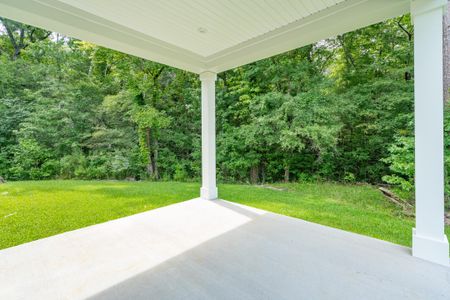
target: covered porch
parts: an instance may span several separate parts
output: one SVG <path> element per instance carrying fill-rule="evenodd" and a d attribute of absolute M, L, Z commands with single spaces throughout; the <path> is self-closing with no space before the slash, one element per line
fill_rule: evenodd
<path fill-rule="evenodd" d="M 31 291 L 41 298 L 55 297 L 80 298 L 185 298 L 296 298 L 299 294 L 309 298 L 391 298 L 420 298 L 447 299 L 449 295 L 449 246 L 444 231 L 444 185 L 442 16 L 447 0 L 392 0 L 250 1 L 145 1 L 127 2 L 116 0 L 0 0 L 0 14 L 7 18 L 51 30 L 127 53 L 199 74 L 201 85 L 202 125 L 202 186 L 199 192 L 200 198 L 153 211 L 67 233 L 5 250 L 0 252 L 1 284 L 0 294 L 6 298 L 22 293 L 24 299 Z M 412 234 L 412 253 L 406 248 L 295 219 L 220 201 L 216 183 L 215 88 L 217 73 L 410 12 L 414 23 L 415 99 L 415 154 L 416 226 Z"/>
<path fill-rule="evenodd" d="M 449 268 L 410 256 L 410 249 L 383 241 L 221 200 L 213 201 L 194 199 L 147 212 L 65 233 L 0 251 L 0 298 L 5 299 L 228 299 L 446 299 L 450 297 Z"/>

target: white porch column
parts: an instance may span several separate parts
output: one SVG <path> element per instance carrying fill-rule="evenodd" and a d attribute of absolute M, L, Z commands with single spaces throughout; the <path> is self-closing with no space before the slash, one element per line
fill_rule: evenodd
<path fill-rule="evenodd" d="M 443 124 L 443 34 L 442 16 L 447 0 L 412 0 L 411 5 L 411 12 L 414 24 L 415 113 L 415 179 L 416 201 L 416 227 L 413 231 L 413 255 L 420 258 L 444 265 L 449 265 L 449 247 L 447 239 L 444 233 L 444 165 Z"/>
<path fill-rule="evenodd" d="M 202 106 L 201 110 L 202 120 L 202 186 L 200 192 L 201 198 L 210 200 L 217 199 L 218 193 L 216 183 L 216 141 L 215 106 L 215 82 L 217 78 L 217 74 L 213 72 L 205 72 L 200 74 L 201 86 L 201 104 Z"/>

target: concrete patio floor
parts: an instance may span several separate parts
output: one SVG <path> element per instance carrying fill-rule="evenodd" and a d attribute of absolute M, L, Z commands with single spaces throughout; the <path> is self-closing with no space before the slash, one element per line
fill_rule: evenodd
<path fill-rule="evenodd" d="M 300 220 L 224 201 L 211 201 L 196 199 L 62 234 L 0 251 L 0 299 L 249 299 L 450 299 L 450 269 L 415 258 L 410 255 L 410 249 L 382 241 Z"/>

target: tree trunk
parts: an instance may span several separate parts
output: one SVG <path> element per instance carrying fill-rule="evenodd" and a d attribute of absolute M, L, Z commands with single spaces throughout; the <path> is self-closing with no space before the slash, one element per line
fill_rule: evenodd
<path fill-rule="evenodd" d="M 154 172 L 152 155 L 151 138 L 151 130 L 150 128 L 146 128 L 146 144 L 148 152 L 147 172 L 147 173 L 150 178 L 151 178 L 154 176 Z"/>
<path fill-rule="evenodd" d="M 154 174 L 154 178 L 157 179 L 159 179 L 159 174 L 157 160 L 158 162 L 158 141 L 156 137 L 154 137 L 153 158 L 152 162 Z"/>
<path fill-rule="evenodd" d="M 287 183 L 288 183 L 290 179 L 289 176 L 290 175 L 289 172 L 289 166 L 287 166 L 289 165 L 285 166 L 284 171 L 284 182 Z"/>
<path fill-rule="evenodd" d="M 252 166 L 250 170 L 250 183 L 252 184 L 256 184 L 258 183 L 259 175 L 259 167 L 257 164 L 256 166 Z"/>
<path fill-rule="evenodd" d="M 263 162 L 261 162 L 259 169 L 260 173 L 260 177 L 262 185 L 263 184 L 265 184 L 266 180 L 265 167 L 265 163 Z"/>

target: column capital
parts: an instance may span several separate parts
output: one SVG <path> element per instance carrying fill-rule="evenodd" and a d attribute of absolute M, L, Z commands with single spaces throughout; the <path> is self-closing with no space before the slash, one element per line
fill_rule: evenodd
<path fill-rule="evenodd" d="M 210 71 L 206 71 L 199 74 L 199 76 L 201 81 L 216 81 L 217 79 L 217 73 Z"/>
<path fill-rule="evenodd" d="M 444 9 L 447 5 L 447 0 L 411 0 L 410 9 L 412 17 L 420 15 L 436 9 L 442 9 L 442 13 L 444 14 Z"/>

